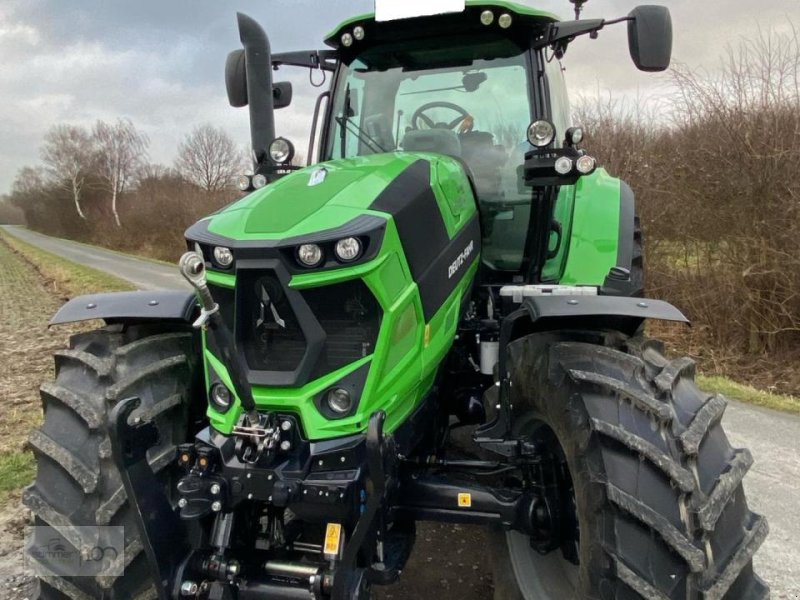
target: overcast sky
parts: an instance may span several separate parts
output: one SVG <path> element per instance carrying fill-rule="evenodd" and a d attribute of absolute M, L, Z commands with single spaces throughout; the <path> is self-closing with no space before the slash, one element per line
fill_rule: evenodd
<path fill-rule="evenodd" d="M 18 168 L 39 163 L 38 150 L 43 134 L 55 123 L 65 122 L 90 126 L 98 119 L 130 118 L 151 139 L 151 160 L 171 165 L 178 142 L 194 126 L 208 122 L 225 127 L 242 147 L 248 142 L 247 110 L 228 106 L 222 78 L 226 53 L 238 46 L 234 12 L 241 10 L 260 21 L 270 36 L 274 52 L 323 47 L 322 37 L 346 17 L 373 10 L 372 0 L 0 0 L 0 193 L 7 191 Z M 692 67 L 715 71 L 726 46 L 753 34 L 757 28 L 789 30 L 788 18 L 800 26 L 800 0 L 661 0 L 672 9 L 675 32 L 674 58 Z M 623 96 L 665 94 L 668 78 L 664 75 L 647 75 L 637 72 L 628 58 L 625 25 L 606 29 L 597 40 L 583 39 L 572 45 L 565 59 L 568 83 L 573 93 L 587 94 L 606 93 Z M 307 72 L 295 70 L 290 78 L 295 82 L 295 103 L 277 113 L 277 132 L 292 139 L 298 148 L 305 148 L 315 91 L 307 83 Z M 584 13 L 586 17 L 621 17 L 637 4 L 636 0 L 589 0 Z M 572 5 L 566 0 L 522 1 L 570 18 Z M 291 72 L 287 68 L 278 78 L 285 78 Z"/>

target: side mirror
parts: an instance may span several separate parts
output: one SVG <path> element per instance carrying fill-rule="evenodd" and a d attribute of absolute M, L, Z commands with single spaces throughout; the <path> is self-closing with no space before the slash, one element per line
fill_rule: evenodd
<path fill-rule="evenodd" d="M 248 105 L 245 52 L 244 48 L 230 52 L 226 60 L 225 71 L 225 79 L 226 87 L 229 103 L 234 107 L 243 107 Z"/>
<path fill-rule="evenodd" d="M 227 58 L 225 68 L 225 82 L 229 103 L 234 107 L 244 107 L 248 105 L 248 98 L 246 68 L 245 50 L 240 49 L 230 52 Z M 290 105 L 293 97 L 293 90 L 291 82 L 279 82 L 273 84 L 273 98 L 274 108 L 283 108 Z"/>
<path fill-rule="evenodd" d="M 629 14 L 628 29 L 629 49 L 632 60 L 638 69 L 647 72 L 657 72 L 666 70 L 670 64 L 672 49 L 672 21 L 668 7 L 652 5 L 644 5 L 636 8 Z"/>
<path fill-rule="evenodd" d="M 289 106 L 291 103 L 293 95 L 292 82 L 278 82 L 273 84 L 273 100 L 275 109 L 283 108 Z"/>

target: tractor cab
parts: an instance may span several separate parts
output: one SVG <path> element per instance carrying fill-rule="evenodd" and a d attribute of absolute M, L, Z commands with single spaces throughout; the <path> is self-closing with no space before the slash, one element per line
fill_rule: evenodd
<path fill-rule="evenodd" d="M 578 147 L 584 133 L 572 123 L 561 61 L 569 43 L 582 34 L 594 35 L 612 22 L 629 21 L 632 57 L 641 70 L 660 70 L 668 65 L 671 41 L 669 22 L 659 7 L 641 7 L 618 21 L 590 20 L 561 21 L 553 14 L 502 0 L 469 0 L 449 3 L 451 11 L 410 17 L 398 3 L 377 3 L 376 12 L 348 19 L 328 34 L 324 42 L 334 50 L 276 54 L 268 58 L 274 69 L 289 65 L 306 67 L 331 73 L 331 89 L 319 95 L 308 153 L 309 164 L 400 152 L 444 155 L 459 162 L 469 179 L 480 215 L 482 237 L 481 261 L 489 281 L 542 284 L 559 282 L 565 273 L 567 249 L 562 241 L 569 228 L 578 178 L 593 175 L 597 162 Z M 230 55 L 227 72 L 229 98 L 236 107 L 249 104 L 257 178 L 244 181 L 244 189 L 253 189 L 291 172 L 292 145 L 274 135 L 274 124 L 264 117 L 287 103 L 286 84 L 273 85 L 260 46 L 269 45 L 261 28 L 240 14 L 240 32 L 245 48 Z M 273 86 L 274 94 L 258 103 L 260 92 Z"/>
<path fill-rule="evenodd" d="M 483 240 L 483 263 L 494 271 L 518 271 L 522 266 L 531 222 L 532 190 L 524 183 L 525 154 L 535 149 L 526 138 L 530 123 L 545 118 L 563 133 L 570 124 L 562 74 L 558 60 L 533 49 L 556 18 L 547 13 L 508 3 L 470 3 L 463 12 L 383 22 L 370 15 L 350 20 L 332 32 L 325 42 L 336 49 L 341 59 L 334 83 L 331 107 L 321 143 L 321 157 L 327 160 L 399 151 L 437 153 L 457 158 L 470 176 L 482 216 Z M 555 96 L 556 111 L 550 110 L 550 95 Z M 561 140 L 552 140 L 557 147 Z"/>

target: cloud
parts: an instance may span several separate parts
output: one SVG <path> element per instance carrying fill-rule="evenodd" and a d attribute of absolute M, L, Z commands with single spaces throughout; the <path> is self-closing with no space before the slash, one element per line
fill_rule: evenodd
<path fill-rule="evenodd" d="M 244 147 L 249 137 L 247 109 L 230 109 L 224 92 L 223 71 L 226 53 L 238 45 L 234 14 L 238 9 L 256 18 L 269 32 L 274 52 L 322 47 L 323 36 L 344 18 L 372 10 L 372 0 L 234 0 L 222 3 L 216 0 L 77 0 L 4 0 L 0 6 L 0 53 L 3 63 L 0 84 L 0 191 L 7 190 L 18 168 L 39 162 L 38 149 L 46 129 L 60 121 L 90 126 L 98 119 L 112 120 L 127 116 L 151 138 L 151 159 L 170 164 L 181 139 L 194 126 L 207 122 L 224 127 Z M 675 57 L 691 66 L 713 69 L 725 45 L 754 34 L 757 22 L 762 28 L 786 27 L 786 16 L 796 11 L 796 0 L 771 0 L 760 5 L 754 18 L 752 1 L 698 2 L 694 0 L 670 0 L 675 24 Z M 571 92 L 593 96 L 610 90 L 619 97 L 664 93 L 670 83 L 668 77 L 642 74 L 635 70 L 628 57 L 625 25 L 605 29 L 598 40 L 579 39 L 570 48 L 564 62 Z M 307 70 L 281 70 L 279 79 L 290 79 L 295 85 L 294 105 L 277 112 L 277 132 L 293 140 L 298 149 L 305 152 L 314 102 L 320 91 L 309 86 Z M 625 15 L 637 2 L 632 0 L 588 1 L 584 17 Z M 538 6 L 570 18 L 572 5 L 566 0 L 544 0 Z"/>

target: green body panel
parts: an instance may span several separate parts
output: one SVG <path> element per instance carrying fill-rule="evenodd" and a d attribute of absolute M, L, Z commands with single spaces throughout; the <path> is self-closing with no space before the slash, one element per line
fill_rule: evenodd
<path fill-rule="evenodd" d="M 397 152 L 328 162 L 292 173 L 274 184 L 253 193 L 210 219 L 208 231 L 238 240 L 271 240 L 311 234 L 340 226 L 360 215 L 369 214 L 385 218 L 387 222 L 380 251 L 371 261 L 353 266 L 293 275 L 289 286 L 299 290 L 329 285 L 360 278 L 378 300 L 384 314 L 373 354 L 299 387 L 284 388 L 253 386 L 253 396 L 260 409 L 295 413 L 300 417 L 306 436 L 313 441 L 364 432 L 370 415 L 379 408 L 387 413 L 386 429 L 392 431 L 405 420 L 432 386 L 439 366 L 452 345 L 460 317 L 462 302 L 468 294 L 479 265 L 479 252 L 472 257 L 455 289 L 427 324 L 424 319 L 420 294 L 407 262 L 398 230 L 391 215 L 368 208 L 377 196 L 408 166 L 423 158 L 430 163 L 431 185 L 450 240 L 476 215 L 477 207 L 466 175 L 458 160 L 440 155 Z M 316 407 L 314 399 L 342 378 L 369 363 L 369 372 L 356 414 L 342 419 L 327 419 Z M 213 428 L 228 435 L 242 414 L 238 397 L 232 408 L 224 414 L 209 406 L 207 415 Z M 204 352 L 209 385 L 209 368 L 232 390 L 227 370 L 207 348 Z M 209 283 L 235 289 L 235 274 L 208 271 Z M 329 172 L 323 184 L 308 187 L 310 171 L 324 167 Z M 312 213 L 304 204 L 315 207 Z"/>
<path fill-rule="evenodd" d="M 562 229 L 560 244 L 556 233 L 552 232 L 549 240 L 548 249 L 552 252 L 558 244 L 556 255 L 546 261 L 542 269 L 541 279 L 545 282 L 556 282 L 561 279 L 569 248 L 569 235 L 572 219 L 575 197 L 575 186 L 561 186 L 559 192 L 554 209 L 553 219 L 561 225 Z"/>
<path fill-rule="evenodd" d="M 522 15 L 530 17 L 535 17 L 550 21 L 556 21 L 561 20 L 553 13 L 537 9 L 529 6 L 505 0 L 466 0 L 466 6 L 485 6 L 488 8 L 495 7 L 518 15 Z M 324 39 L 328 40 L 339 36 L 342 30 L 352 26 L 357 23 L 365 21 L 374 20 L 375 12 L 365 13 L 349 18 L 341 23 L 327 34 Z"/>
<path fill-rule="evenodd" d="M 272 184 L 254 192 L 210 218 L 209 232 L 239 240 L 269 240 L 291 238 L 341 226 L 365 212 L 376 197 L 398 175 L 422 155 L 398 152 L 326 162 L 302 169 L 284 177 Z M 308 186 L 311 172 L 324 167 L 328 173 L 320 185 Z"/>
<path fill-rule="evenodd" d="M 571 218 L 568 224 L 562 221 L 563 235 L 562 247 L 567 245 L 559 283 L 566 285 L 587 285 L 598 286 L 602 285 L 610 269 L 617 264 L 620 226 L 620 180 L 612 177 L 603 169 L 598 169 L 593 175 L 581 177 L 575 187 Z M 560 267 L 555 263 L 550 267 L 551 271 Z M 564 212 L 570 203 L 565 202 Z"/>

